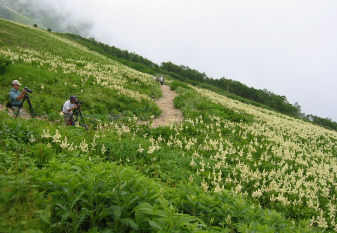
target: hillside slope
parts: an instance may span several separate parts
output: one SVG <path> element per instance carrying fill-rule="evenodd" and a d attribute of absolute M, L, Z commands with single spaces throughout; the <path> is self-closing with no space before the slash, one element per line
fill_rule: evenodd
<path fill-rule="evenodd" d="M 47 2 L 38 0 L 28 0 L 30 1 L 22 0 L 0 0 L 0 18 L 9 20 L 31 26 L 35 24 L 40 28 L 46 29 L 49 28 L 54 31 L 63 32 L 71 32 L 77 34 L 86 35 L 90 26 L 88 23 L 82 22 L 80 20 L 76 20 L 76 23 L 72 21 L 67 13 L 58 11 L 48 4 Z"/>
<path fill-rule="evenodd" d="M 10 20 L 25 24 L 32 25 L 34 25 L 34 21 L 28 17 L 24 16 L 21 14 L 10 8 L 9 8 L 5 5 L 1 5 L 0 8 L 0 14 L 1 18 Z"/>
<path fill-rule="evenodd" d="M 244 84 L 234 80 L 228 79 L 224 77 L 220 79 L 216 79 L 209 77 L 204 73 L 198 71 L 187 66 L 174 64 L 171 62 L 163 62 L 160 66 L 149 60 L 137 54 L 128 52 L 127 50 L 122 50 L 110 45 L 105 44 L 97 41 L 93 38 L 88 39 L 77 35 L 66 33 L 68 34 L 58 34 L 61 36 L 81 44 L 91 50 L 118 61 L 132 68 L 142 72 L 159 76 L 164 75 L 193 85 L 199 87 L 211 90 L 236 100 L 256 106 L 273 110 L 291 116 L 296 117 L 323 127 L 329 129 L 337 131 L 337 123 L 328 118 L 324 118 L 310 114 L 303 113 L 298 103 L 293 105 L 289 103 L 286 97 L 271 92 L 265 89 L 261 90 L 249 87 Z"/>
<path fill-rule="evenodd" d="M 88 39 L 82 36 L 87 35 L 90 27 L 90 23 L 73 20 L 64 12 L 58 12 L 50 8 L 50 6 L 37 1 L 20 1 L 0 0 L 0 17 L 29 25 L 38 24 L 38 26 L 45 29 L 48 28 L 58 32 L 66 32 L 66 34 L 58 34 L 62 36 L 75 41 L 90 49 L 139 71 L 154 75 L 158 74 L 162 75 L 164 74 L 189 83 L 195 86 L 212 90 L 234 99 L 257 106 L 274 110 L 290 116 L 297 117 L 325 128 L 337 131 L 337 123 L 329 118 L 324 118 L 310 114 L 303 113 L 299 104 L 294 104 L 289 103 L 286 97 L 271 92 L 265 89 L 261 90 L 246 86 L 245 84 L 224 77 L 220 79 L 214 79 L 199 71 L 183 65 L 177 65 L 170 62 L 164 62 L 159 65 L 135 53 L 120 49 L 97 41 L 92 37 Z M 70 35 L 69 32 L 76 33 Z M 82 34 L 80 36 L 74 34 Z"/>
<path fill-rule="evenodd" d="M 337 152 L 337 133 L 275 112 L 245 104 L 207 90 L 193 87 L 182 82 L 171 80 L 166 81 L 178 95 L 174 100 L 174 105 L 182 111 L 184 119 L 183 123 L 154 128 L 147 124 L 138 124 L 138 117 L 159 116 L 160 110 L 151 97 L 158 99 L 161 95 L 159 84 L 155 83 L 150 75 L 138 72 L 52 33 L 0 19 L 0 55 L 12 62 L 1 77 L 1 102 L 4 103 L 9 90 L 11 80 L 17 79 L 34 90 L 31 96 L 36 113 L 45 114 L 52 120 L 60 119 L 58 113 L 64 101 L 73 93 L 85 102 L 83 110 L 91 130 L 87 131 L 80 127 L 66 127 L 61 123 L 37 120 L 13 119 L 5 113 L 0 114 L 0 232 L 32 231 L 43 232 L 313 232 L 337 230 L 335 220 L 337 208 L 336 194 Z"/>
<path fill-rule="evenodd" d="M 8 90 L 11 85 L 11 80 L 17 79 L 34 91 L 31 98 L 35 106 L 35 111 L 40 114 L 49 114 L 51 118 L 59 113 L 65 100 L 71 95 L 77 95 L 85 103 L 83 107 L 92 114 L 116 114 L 128 111 L 142 117 L 148 117 L 161 113 L 150 96 L 160 97 L 160 90 L 151 79 L 149 75 L 140 73 L 95 53 L 90 52 L 81 46 L 42 30 L 36 29 L 22 25 L 20 26 L 1 20 L 0 25 L 1 29 L 0 34 L 0 56 L 12 59 L 12 64 L 7 67 L 7 72 L 2 78 L 0 94 L 2 97 L 0 101 L 4 103 L 8 95 Z"/>

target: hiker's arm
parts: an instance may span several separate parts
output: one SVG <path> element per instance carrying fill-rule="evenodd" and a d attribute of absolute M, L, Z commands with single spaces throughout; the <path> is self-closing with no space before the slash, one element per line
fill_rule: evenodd
<path fill-rule="evenodd" d="M 20 95 L 16 98 L 17 101 L 21 100 L 24 96 L 26 92 L 25 88 Z"/>

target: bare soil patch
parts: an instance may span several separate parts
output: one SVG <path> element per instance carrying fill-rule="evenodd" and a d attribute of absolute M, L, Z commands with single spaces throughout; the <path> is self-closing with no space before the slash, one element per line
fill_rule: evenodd
<path fill-rule="evenodd" d="M 32 118 L 30 112 L 26 110 L 23 107 L 20 111 L 20 118 L 26 119 L 30 119 Z M 7 112 L 11 117 L 15 117 L 15 116 L 12 111 L 11 109 L 6 108 L 6 106 L 2 105 L 0 105 L 0 111 L 3 112 Z M 35 119 L 46 120 L 45 118 L 38 116 L 36 116 Z"/>
<path fill-rule="evenodd" d="M 156 103 L 163 112 L 161 116 L 157 118 L 153 119 L 152 126 L 152 127 L 165 126 L 169 125 L 172 123 L 180 123 L 183 121 L 183 117 L 182 112 L 174 107 L 173 100 L 177 95 L 174 91 L 171 91 L 169 86 L 165 85 L 161 85 L 161 89 L 163 93 L 162 97 L 156 101 Z"/>

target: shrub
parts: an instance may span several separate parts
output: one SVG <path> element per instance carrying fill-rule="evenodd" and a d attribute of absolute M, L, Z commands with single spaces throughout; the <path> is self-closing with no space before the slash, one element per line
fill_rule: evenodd
<path fill-rule="evenodd" d="M 170 84 L 170 88 L 173 92 L 174 91 L 180 87 L 187 89 L 191 89 L 191 87 L 190 87 L 186 84 L 182 82 L 178 81 L 174 81 Z"/>
<path fill-rule="evenodd" d="M 3 75 L 6 71 L 6 67 L 11 64 L 11 61 L 10 60 L 0 56 L 0 75 Z"/>
<path fill-rule="evenodd" d="M 36 143 L 29 148 L 30 152 L 29 154 L 34 158 L 37 165 L 40 166 L 47 163 L 49 160 L 49 159 L 53 157 L 54 153 L 52 149 L 45 144 L 41 143 Z"/>

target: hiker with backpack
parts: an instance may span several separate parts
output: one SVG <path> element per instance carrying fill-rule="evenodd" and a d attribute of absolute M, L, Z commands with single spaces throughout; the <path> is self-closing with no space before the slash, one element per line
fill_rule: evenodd
<path fill-rule="evenodd" d="M 164 83 L 164 77 L 162 75 L 159 79 L 160 84 L 163 85 Z"/>

